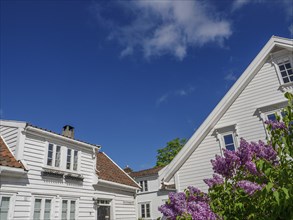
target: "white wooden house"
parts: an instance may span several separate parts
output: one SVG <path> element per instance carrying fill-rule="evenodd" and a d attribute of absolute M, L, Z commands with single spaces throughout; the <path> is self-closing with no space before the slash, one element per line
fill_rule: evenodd
<path fill-rule="evenodd" d="M 267 135 L 264 123 L 265 119 L 274 118 L 274 111 L 280 114 L 280 110 L 287 104 L 283 94 L 287 91 L 293 92 L 293 40 L 273 36 L 266 44 L 255 58 L 207 118 L 188 141 L 179 153 L 160 175 L 160 179 L 164 184 L 168 184 L 171 180 L 175 180 L 176 189 L 182 191 L 189 186 L 195 186 L 207 191 L 207 186 L 202 180 L 206 178 L 211 178 L 213 172 L 210 161 L 216 154 L 221 155 L 223 147 L 232 150 L 238 148 L 240 136 L 249 141 L 265 140 Z"/>
<path fill-rule="evenodd" d="M 86 142 L 74 139 L 74 129 L 70 126 L 64 126 L 62 135 L 30 125 L 24 122 L 1 120 L 0 123 L 0 186 L 1 190 L 0 197 L 0 210 L 1 220 L 13 219 L 25 220 L 34 219 L 101 220 L 119 220 L 117 219 L 132 220 L 137 219 L 136 200 L 136 192 L 139 188 L 135 181 L 129 176 L 104 153 L 100 152 L 100 146 L 87 143 Z"/>
<path fill-rule="evenodd" d="M 129 167 L 124 169 L 141 187 L 137 195 L 137 203 L 138 217 L 141 219 L 155 220 L 163 215 L 158 211 L 158 207 L 166 203 L 168 199 L 168 193 L 176 191 L 174 184 L 164 188 L 161 187 L 161 182 L 159 178 L 160 174 L 166 167 L 155 167 L 148 169 L 133 172 Z"/>

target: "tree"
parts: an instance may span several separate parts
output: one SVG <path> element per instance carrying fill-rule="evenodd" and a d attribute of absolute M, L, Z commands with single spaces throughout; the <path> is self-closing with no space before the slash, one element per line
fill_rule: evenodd
<path fill-rule="evenodd" d="M 166 146 L 164 148 L 157 150 L 157 159 L 156 166 L 164 166 L 169 164 L 182 148 L 186 142 L 186 139 L 182 138 L 183 139 L 177 138 L 176 138 L 173 140 L 168 142 Z"/>

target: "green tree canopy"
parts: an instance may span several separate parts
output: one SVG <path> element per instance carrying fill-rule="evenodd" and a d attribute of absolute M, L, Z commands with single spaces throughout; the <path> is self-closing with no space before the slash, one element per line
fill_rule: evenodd
<path fill-rule="evenodd" d="M 178 153 L 182 148 L 186 142 L 186 139 L 182 138 L 183 139 L 178 138 L 174 138 L 176 139 L 169 141 L 165 147 L 157 150 L 157 159 L 156 166 L 164 166 L 170 163 L 173 159 Z"/>

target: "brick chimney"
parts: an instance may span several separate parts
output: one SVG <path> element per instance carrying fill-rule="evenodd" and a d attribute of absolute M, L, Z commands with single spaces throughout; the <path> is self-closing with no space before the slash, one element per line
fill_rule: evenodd
<path fill-rule="evenodd" d="M 63 128 L 62 133 L 62 135 L 66 137 L 71 138 L 73 139 L 74 137 L 74 127 L 73 127 L 69 125 L 65 125 Z"/>

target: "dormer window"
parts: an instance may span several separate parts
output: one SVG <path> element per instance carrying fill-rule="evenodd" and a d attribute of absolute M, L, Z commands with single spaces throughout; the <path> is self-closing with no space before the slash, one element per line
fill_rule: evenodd
<path fill-rule="evenodd" d="M 59 146 L 54 145 L 50 143 L 49 142 L 48 148 L 47 161 L 47 165 L 49 166 L 60 167 L 61 151 L 61 147 Z"/>
<path fill-rule="evenodd" d="M 78 171 L 79 165 L 78 167 L 79 161 L 79 151 L 74 149 L 68 148 L 64 146 L 60 146 L 49 142 L 46 153 L 47 152 L 45 161 L 45 165 L 49 167 L 63 169 L 75 171 Z"/>
<path fill-rule="evenodd" d="M 146 180 L 142 181 L 140 181 L 139 184 L 141 188 L 141 190 L 139 191 L 143 192 L 148 191 L 148 181 Z"/>

